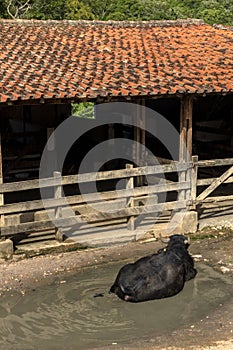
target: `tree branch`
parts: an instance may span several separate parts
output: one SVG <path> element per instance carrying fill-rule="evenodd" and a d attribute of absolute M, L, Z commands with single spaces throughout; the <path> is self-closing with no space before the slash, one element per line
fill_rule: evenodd
<path fill-rule="evenodd" d="M 7 12 L 11 18 L 12 17 L 13 19 L 17 18 L 10 12 L 10 8 L 12 4 L 12 0 L 9 0 L 9 2 L 7 6 Z"/>
<path fill-rule="evenodd" d="M 18 7 L 19 11 L 23 10 L 27 5 L 27 9 L 26 9 L 27 11 L 30 7 L 30 3 L 29 5 L 30 1 L 31 0 L 27 0 L 24 4 Z"/>
<path fill-rule="evenodd" d="M 17 5 L 16 3 L 15 8 L 15 13 L 13 14 L 10 9 L 12 5 L 13 1 L 14 0 L 7 0 L 9 1 L 7 7 L 7 12 L 11 18 L 15 19 L 20 17 L 20 11 L 23 15 L 29 10 L 30 6 L 30 0 L 27 0 L 24 4 L 20 5 L 21 4 Z"/>

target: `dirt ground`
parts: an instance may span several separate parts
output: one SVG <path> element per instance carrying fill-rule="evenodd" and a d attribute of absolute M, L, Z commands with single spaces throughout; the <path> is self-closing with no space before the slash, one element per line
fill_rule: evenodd
<path fill-rule="evenodd" d="M 136 242 L 103 248 L 91 248 L 69 252 L 54 253 L 23 259 L 16 254 L 12 260 L 0 262 L 1 269 L 0 280 L 0 299 L 3 295 L 17 291 L 26 297 L 31 290 L 34 290 L 45 284 L 51 283 L 57 275 L 67 275 L 88 266 L 97 265 L 120 260 L 124 261 L 129 260 L 133 261 L 137 258 L 156 251 L 164 245 L 160 241 L 150 240 L 152 241 Z M 228 302 L 203 319 L 194 324 L 185 327 L 165 336 L 157 336 L 137 341 L 132 340 L 130 344 L 122 346 L 123 345 L 113 344 L 109 347 L 101 348 L 103 349 L 130 350 L 134 349 L 161 350 L 185 349 L 220 350 L 233 350 L 233 292 Z M 233 231 L 208 229 L 191 236 L 191 242 L 190 251 L 196 261 L 204 262 L 228 277 L 233 282 Z"/>

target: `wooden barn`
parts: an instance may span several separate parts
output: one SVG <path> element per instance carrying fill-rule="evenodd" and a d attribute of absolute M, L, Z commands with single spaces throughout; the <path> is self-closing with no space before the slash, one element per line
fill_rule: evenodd
<path fill-rule="evenodd" d="M 172 232 L 194 232 L 203 218 L 209 218 L 209 223 L 224 216 L 233 222 L 233 31 L 231 27 L 211 26 L 199 20 L 131 22 L 0 20 L 0 123 L 1 127 L 0 168 L 0 189 L 1 241 L 10 238 L 19 249 L 20 244 L 35 241 L 49 241 L 55 238 L 59 241 L 101 245 L 106 243 L 133 240 L 149 235 L 168 234 Z M 110 155 L 120 138 L 130 140 L 124 157 L 117 152 Z M 72 115 L 74 110 L 81 107 L 80 102 L 84 106 L 89 102 L 88 119 L 82 111 L 78 117 Z M 98 152 L 94 154 L 86 167 L 80 168 L 82 161 L 91 150 L 100 147 Z M 70 146 L 69 152 L 60 160 L 64 145 L 68 142 Z M 55 131 L 68 124 L 64 135 Z M 99 158 L 102 152 L 108 154 L 110 158 Z M 41 171 L 42 166 L 50 168 L 48 173 Z M 101 150 L 101 144 L 105 145 L 105 151 Z M 92 190 L 94 181 L 96 192 Z"/>

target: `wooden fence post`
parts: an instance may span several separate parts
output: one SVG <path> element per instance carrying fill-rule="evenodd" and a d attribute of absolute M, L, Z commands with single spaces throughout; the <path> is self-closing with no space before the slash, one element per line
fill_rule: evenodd
<path fill-rule="evenodd" d="M 192 156 L 192 162 L 193 166 L 191 170 L 191 196 L 190 194 L 191 204 L 192 202 L 190 209 L 196 210 L 196 203 L 195 203 L 197 192 L 197 185 L 198 167 L 198 156 Z"/>
<path fill-rule="evenodd" d="M 129 230 L 133 231 L 135 228 L 135 220 L 134 216 L 132 216 L 128 218 L 127 225 L 128 230 Z M 134 187 L 134 177 L 128 177 L 130 178 L 126 178 L 126 189 L 133 189 Z M 130 197 L 127 202 L 127 206 L 132 207 L 134 206 L 134 201 L 133 197 Z M 126 164 L 126 169 L 132 169 L 133 167 L 133 165 L 131 164 Z"/>
<path fill-rule="evenodd" d="M 179 159 L 179 163 L 190 162 L 192 151 L 192 115 L 193 101 L 191 96 L 186 96 L 181 99 L 180 120 L 180 138 Z M 188 169 L 179 173 L 179 182 L 187 181 L 191 176 L 191 171 Z M 186 200 L 191 198 L 190 190 L 181 190 L 178 195 L 178 200 Z"/>
<path fill-rule="evenodd" d="M 3 159 L 2 154 L 2 150 L 1 133 L 0 136 L 0 184 L 3 184 L 3 170 L 2 161 Z M 0 225 L 2 230 L 2 226 L 3 228 L 5 224 L 5 220 L 4 215 L 1 215 L 0 218 Z M 3 206 L 4 204 L 4 194 L 2 193 L 0 193 L 0 206 Z M 2 238 L 0 233 L 0 240 L 4 240 L 5 239 L 3 236 Z"/>
<path fill-rule="evenodd" d="M 62 197 L 62 187 L 60 183 L 59 185 L 55 186 L 54 189 L 54 199 L 58 199 Z M 58 242 L 62 242 L 63 240 L 63 233 L 61 229 L 56 227 L 55 228 L 55 237 Z M 55 212 L 54 214 L 55 220 L 61 218 L 62 216 L 62 207 L 59 207 L 59 206 L 55 208 Z M 56 179 L 60 180 L 61 183 L 61 173 L 56 171 L 53 174 L 55 179 Z"/>

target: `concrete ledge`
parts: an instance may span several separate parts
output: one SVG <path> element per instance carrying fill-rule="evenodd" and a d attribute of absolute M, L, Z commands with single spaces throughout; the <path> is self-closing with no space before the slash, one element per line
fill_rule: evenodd
<path fill-rule="evenodd" d="M 7 239 L 3 241 L 0 241 L 0 258 L 3 259 L 9 259 L 13 257 L 14 248 L 13 247 L 13 242 L 9 239 Z"/>
<path fill-rule="evenodd" d="M 155 225 L 152 230 L 149 231 L 147 235 L 148 236 L 144 235 L 144 237 L 140 236 L 136 237 L 139 239 L 144 239 L 153 236 L 158 239 L 160 236 L 165 237 L 169 236 L 173 234 L 181 234 L 196 233 L 198 228 L 198 216 L 197 212 L 193 211 L 189 211 L 187 212 L 178 212 L 174 214 L 168 222 L 166 222 L 159 224 L 155 224 Z"/>

